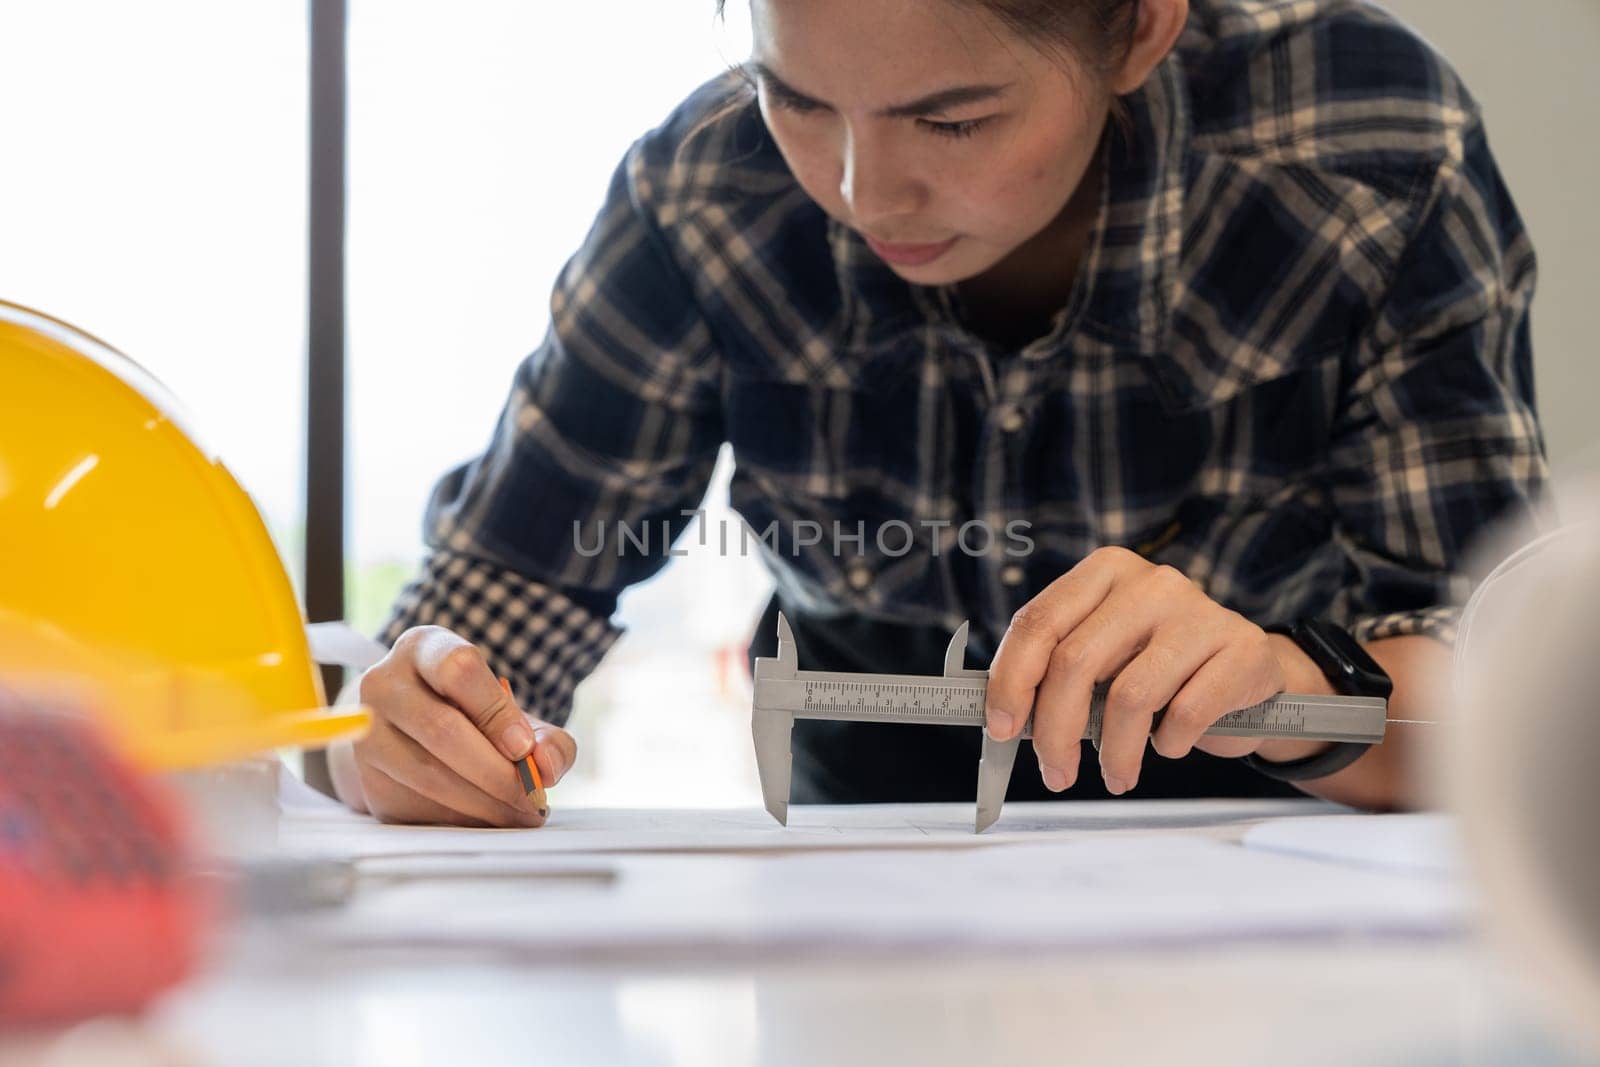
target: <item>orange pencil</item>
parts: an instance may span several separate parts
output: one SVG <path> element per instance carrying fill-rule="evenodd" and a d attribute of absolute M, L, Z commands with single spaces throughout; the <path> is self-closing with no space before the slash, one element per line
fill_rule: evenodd
<path fill-rule="evenodd" d="M 542 817 L 547 817 L 549 813 L 549 806 L 541 776 L 533 757 L 532 749 L 525 758 L 516 762 L 517 770 L 526 794 L 532 794 L 537 810 Z M 500 677 L 500 683 L 508 698 L 515 702 L 508 678 Z"/>

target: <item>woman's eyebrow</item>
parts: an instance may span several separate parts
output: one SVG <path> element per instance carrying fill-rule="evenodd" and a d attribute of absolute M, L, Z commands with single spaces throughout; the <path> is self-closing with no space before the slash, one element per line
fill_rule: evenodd
<path fill-rule="evenodd" d="M 1010 83 L 1002 84 L 977 84 L 952 87 L 932 93 L 912 101 L 887 107 L 877 112 L 879 117 L 900 118 L 915 118 L 938 114 L 952 108 L 992 99 L 1002 95 L 1010 87 Z M 821 107 L 832 107 L 825 102 L 791 86 L 763 63 L 756 61 L 749 65 L 750 69 L 775 92 L 794 100 Z"/>

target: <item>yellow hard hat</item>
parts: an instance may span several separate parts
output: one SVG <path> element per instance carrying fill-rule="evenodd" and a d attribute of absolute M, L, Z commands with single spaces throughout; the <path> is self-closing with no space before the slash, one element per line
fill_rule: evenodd
<path fill-rule="evenodd" d="M 179 767 L 220 761 L 279 746 L 323 743 L 365 726 L 365 709 L 329 710 L 288 575 L 251 500 L 219 460 L 200 446 L 170 394 L 139 365 L 88 334 L 36 312 L 0 300 L 0 579 L 0 678 L 62 681 L 95 691 L 114 734 L 150 766 Z"/>

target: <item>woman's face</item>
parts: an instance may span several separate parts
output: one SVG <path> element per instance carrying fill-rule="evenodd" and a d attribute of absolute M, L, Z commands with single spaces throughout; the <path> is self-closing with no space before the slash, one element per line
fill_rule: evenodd
<path fill-rule="evenodd" d="M 1056 219 L 1087 171 L 1109 111 L 1110 93 L 1070 57 L 1030 47 L 976 4 L 959 0 L 752 0 L 755 72 L 763 116 L 789 166 L 806 192 L 833 218 L 859 232 L 895 272 L 912 283 L 934 285 L 964 281 L 988 270 Z"/>

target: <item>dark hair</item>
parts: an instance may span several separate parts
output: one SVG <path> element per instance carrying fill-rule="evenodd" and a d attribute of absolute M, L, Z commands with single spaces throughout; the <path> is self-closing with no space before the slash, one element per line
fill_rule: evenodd
<path fill-rule="evenodd" d="M 975 0 L 1022 39 L 1036 46 L 1066 48 L 1094 69 L 1105 72 L 1122 62 L 1131 47 L 1138 20 L 1139 0 Z"/>
<path fill-rule="evenodd" d="M 1066 50 L 1097 71 L 1108 72 L 1127 56 L 1137 24 L 1139 0 L 962 0 L 980 6 L 994 16 L 1020 39 L 1037 48 Z M 727 0 L 716 0 L 717 14 L 722 14 Z"/>

